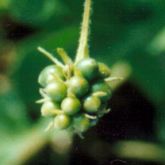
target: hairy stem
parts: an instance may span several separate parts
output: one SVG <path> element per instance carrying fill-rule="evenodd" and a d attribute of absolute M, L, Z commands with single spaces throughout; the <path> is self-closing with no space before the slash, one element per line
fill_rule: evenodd
<path fill-rule="evenodd" d="M 58 54 L 61 58 L 65 64 L 72 64 L 73 62 L 69 56 L 63 48 L 57 48 L 57 52 Z"/>
<path fill-rule="evenodd" d="M 83 19 L 81 27 L 81 31 L 80 36 L 78 48 L 77 50 L 76 61 L 77 62 L 84 58 L 84 57 L 88 57 L 89 55 L 88 37 L 89 33 L 90 16 L 91 6 L 91 0 L 85 0 L 84 9 Z"/>
<path fill-rule="evenodd" d="M 37 48 L 39 52 L 40 52 L 44 55 L 55 64 L 63 68 L 64 66 L 62 63 L 51 54 L 43 48 L 41 47 L 39 47 Z"/>

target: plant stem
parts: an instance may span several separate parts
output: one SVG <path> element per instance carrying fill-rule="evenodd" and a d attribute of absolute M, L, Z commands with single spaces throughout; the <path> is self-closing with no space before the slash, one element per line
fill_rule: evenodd
<path fill-rule="evenodd" d="M 89 27 L 90 21 L 91 5 L 91 0 L 85 0 L 84 9 L 83 19 L 81 27 L 81 31 L 80 36 L 79 43 L 77 51 L 76 60 L 75 59 L 76 63 L 82 59 L 89 56 L 89 47 L 88 43 Z"/>
<path fill-rule="evenodd" d="M 51 54 L 43 48 L 41 47 L 39 47 L 37 48 L 39 52 L 40 52 L 53 62 L 55 64 L 63 68 L 64 66 L 62 63 Z"/>
<path fill-rule="evenodd" d="M 63 48 L 57 48 L 57 52 L 58 54 L 61 58 L 65 64 L 72 64 L 73 62 L 69 56 Z"/>

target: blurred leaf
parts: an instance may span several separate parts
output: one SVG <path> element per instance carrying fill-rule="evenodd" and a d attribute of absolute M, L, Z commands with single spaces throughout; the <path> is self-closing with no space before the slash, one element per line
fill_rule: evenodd
<path fill-rule="evenodd" d="M 9 5 L 10 1 L 11 0 L 1 0 L 0 3 L 0 10 L 7 9 Z"/>
<path fill-rule="evenodd" d="M 23 103 L 16 90 L 14 89 L 10 89 L 4 93 L 0 95 L 0 114 L 1 112 L 0 119 L 0 127 L 1 133 L 6 132 L 15 133 L 16 131 L 20 131 L 25 129 L 29 125 L 27 116 L 25 111 L 25 107 Z"/>
<path fill-rule="evenodd" d="M 0 144 L 0 164 L 9 165 L 19 165 L 23 164 L 30 158 L 35 154 L 41 149 L 48 143 L 49 135 L 43 131 L 45 126 L 45 121 L 42 121 L 37 124 L 31 129 L 26 129 L 26 131 L 18 133 L 19 134 L 13 134 L 9 136 L 0 136 L 1 139 Z"/>
<path fill-rule="evenodd" d="M 22 22 L 28 24 L 40 26 L 47 21 L 55 14 L 57 15 L 62 14 L 63 10 L 63 6 L 60 0 L 49 0 L 47 1 L 43 0 L 37 1 L 39 0 L 12 0 L 10 4 L 10 11 L 13 16 L 13 17 Z"/>
<path fill-rule="evenodd" d="M 160 53 L 165 51 L 165 28 L 164 27 L 158 32 L 159 33 L 155 35 L 155 36 L 149 45 L 148 50 L 151 54 L 159 55 Z"/>
<path fill-rule="evenodd" d="M 164 156 L 165 152 L 164 148 L 162 146 L 152 143 L 140 141 L 120 141 L 114 145 L 114 152 L 122 158 L 126 158 L 140 160 L 144 160 L 148 162 L 152 161 L 153 162 L 159 162 L 163 164 L 164 164 L 165 160 Z"/>
<path fill-rule="evenodd" d="M 134 80 L 134 83 L 139 85 L 143 91 L 145 91 L 148 97 L 148 98 L 152 99 L 153 103 L 155 103 L 155 105 L 164 101 L 164 99 L 165 93 L 164 95 L 165 87 L 165 71 L 164 67 L 163 56 L 155 57 L 144 54 L 137 54 L 132 58 L 131 62 L 133 69 L 133 74 L 132 76 Z"/>
<path fill-rule="evenodd" d="M 23 132 L 21 132 L 18 134 L 13 134 L 10 136 L 0 136 L 1 139 L 0 144 L 0 164 L 9 165 L 20 165 L 24 164 L 41 150 L 47 145 L 50 143 L 50 145 L 55 152 L 50 154 L 53 155 L 53 159 L 50 160 L 55 164 L 68 164 L 69 158 L 67 154 L 65 154 L 69 152 L 70 147 L 72 143 L 72 133 L 66 130 L 61 131 L 57 130 L 48 132 L 44 131 L 49 121 L 46 119 L 41 119 L 38 123 L 33 125 L 32 127 L 27 129 Z M 45 155 L 45 159 L 47 158 Z"/>

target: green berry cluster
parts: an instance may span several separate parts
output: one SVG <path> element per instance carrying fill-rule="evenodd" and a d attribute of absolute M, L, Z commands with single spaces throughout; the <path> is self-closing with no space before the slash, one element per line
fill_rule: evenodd
<path fill-rule="evenodd" d="M 91 0 L 85 0 L 83 17 L 80 36 L 79 43 L 76 55 L 74 61 L 70 58 L 66 52 L 61 48 L 57 48 L 57 52 L 60 56 L 63 62 L 60 61 L 47 51 L 40 47 L 37 49 L 42 53 L 48 57 L 54 64 L 46 67 L 39 75 L 38 81 L 42 87 L 40 90 L 40 92 L 43 98 L 37 102 L 42 103 L 41 112 L 43 116 L 48 116 L 52 119 L 48 127 L 48 128 L 53 127 L 56 129 L 68 129 L 80 135 L 91 127 L 97 124 L 100 118 L 110 110 L 106 108 L 111 95 L 111 89 L 109 83 L 114 80 L 119 79 L 119 78 L 111 76 L 111 72 L 108 66 L 103 63 L 98 62 L 94 59 L 90 57 L 88 41 L 91 7 Z"/>
<path fill-rule="evenodd" d="M 103 63 L 98 62 L 94 59 L 89 57 L 88 58 L 84 58 L 79 61 L 74 63 L 70 60 L 64 65 L 60 65 L 56 64 L 45 67 L 41 72 L 39 76 L 38 81 L 41 86 L 40 92 L 43 98 L 39 102 L 43 103 L 41 109 L 42 116 L 49 116 L 51 119 L 51 123 L 54 128 L 59 129 L 71 129 L 75 132 L 80 134 L 84 132 L 96 124 L 101 117 L 108 112 L 107 107 L 107 103 L 111 96 L 111 89 L 108 80 L 111 76 L 111 72 L 108 66 Z"/>

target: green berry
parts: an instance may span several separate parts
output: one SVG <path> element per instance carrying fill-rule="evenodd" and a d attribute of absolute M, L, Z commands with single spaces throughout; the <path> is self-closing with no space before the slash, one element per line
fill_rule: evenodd
<path fill-rule="evenodd" d="M 70 117 L 64 114 L 59 114 L 61 115 L 56 116 L 54 120 L 54 124 L 55 128 L 59 129 L 63 129 L 67 128 L 70 124 L 71 120 Z"/>
<path fill-rule="evenodd" d="M 79 97 L 83 96 L 87 93 L 89 88 L 89 84 L 88 84 L 87 80 L 80 76 L 75 76 L 71 78 L 68 83 L 68 88 L 69 92 L 73 93 L 77 96 Z"/>
<path fill-rule="evenodd" d="M 68 97 L 66 98 L 62 101 L 61 108 L 64 112 L 65 114 L 69 115 L 73 115 L 79 112 L 81 107 L 81 103 L 80 102 L 77 98 L 73 97 Z"/>
<path fill-rule="evenodd" d="M 107 99 L 108 101 L 111 96 L 111 89 L 109 85 L 105 82 L 104 81 L 100 81 L 98 82 L 92 86 L 92 92 L 100 92 L 98 91 L 103 92 L 105 92 L 105 96 L 100 96 L 100 98 L 104 103 L 105 101 L 106 103 Z"/>
<path fill-rule="evenodd" d="M 82 60 L 77 64 L 77 67 L 85 78 L 88 80 L 91 80 L 97 77 L 99 73 L 98 70 L 98 65 L 96 61 L 97 60 L 95 60 L 91 58 L 86 58 Z"/>
<path fill-rule="evenodd" d="M 55 101 L 58 102 L 62 101 L 66 96 L 67 94 L 67 89 L 66 85 L 62 82 L 58 81 L 55 81 L 50 83 L 46 86 L 45 91 L 50 98 Z"/>
<path fill-rule="evenodd" d="M 58 66 L 54 65 L 50 65 L 43 69 L 39 75 L 38 81 L 41 85 L 45 87 L 48 83 L 54 80 L 54 76 L 52 75 L 55 75 L 63 79 L 64 77 L 63 73 L 62 68 L 61 68 Z"/>
<path fill-rule="evenodd" d="M 82 133 L 83 132 L 87 131 L 90 127 L 90 120 L 86 117 L 84 116 L 86 115 L 80 115 L 74 118 L 74 127 L 77 131 Z"/>
<path fill-rule="evenodd" d="M 89 113 L 95 113 L 99 111 L 97 110 L 99 110 L 101 106 L 101 102 L 99 98 L 95 96 L 90 96 L 86 98 L 83 105 L 84 110 Z"/>
<path fill-rule="evenodd" d="M 103 63 L 98 63 L 99 71 L 100 74 L 102 78 L 106 78 L 110 76 L 111 75 L 111 71 L 109 67 Z"/>
<path fill-rule="evenodd" d="M 44 102 L 41 108 L 41 112 L 42 116 L 48 116 L 55 115 L 54 109 L 55 110 L 60 109 L 60 106 L 59 105 L 54 103 L 51 101 L 48 101 Z"/>

